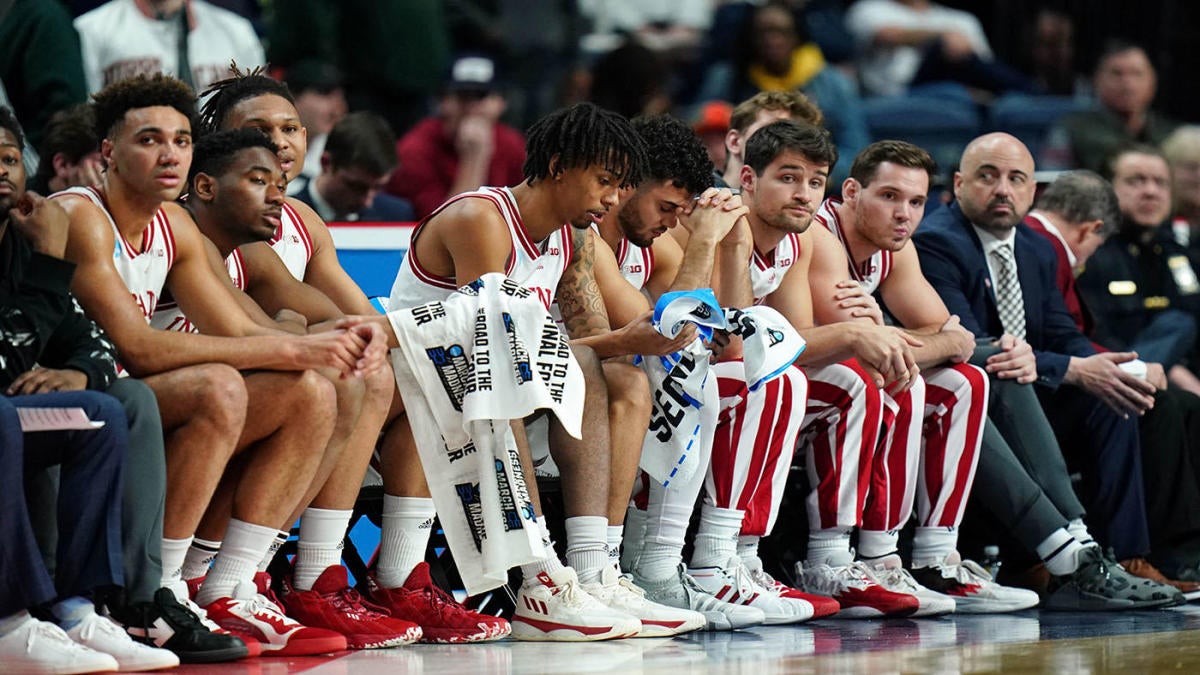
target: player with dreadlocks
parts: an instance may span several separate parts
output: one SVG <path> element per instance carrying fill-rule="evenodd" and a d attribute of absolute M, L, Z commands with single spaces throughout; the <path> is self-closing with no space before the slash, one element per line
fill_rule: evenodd
<path fill-rule="evenodd" d="M 637 186 L 647 161 L 642 140 L 622 117 L 589 104 L 580 104 L 549 114 L 533 125 L 527 135 L 526 181 L 512 188 L 485 187 L 453 197 L 420 223 L 392 288 L 390 303 L 394 309 L 442 299 L 459 286 L 492 272 L 504 273 L 538 295 L 548 307 L 555 299 L 587 383 L 581 439 L 572 439 L 555 420 L 550 422 L 549 447 L 561 474 L 565 502 L 568 568 L 561 565 L 549 539 L 543 516 L 538 515 L 547 547 L 546 560 L 521 567 L 524 576 L 512 629 L 517 638 L 540 640 L 590 640 L 642 633 L 647 627 L 640 618 L 621 610 L 606 588 L 617 584 L 608 561 L 607 540 L 610 455 L 606 378 L 599 361 L 619 355 L 672 353 L 694 339 L 694 330 L 668 341 L 652 329 L 648 311 L 613 331 L 595 280 L 596 246 L 591 226 L 602 224 L 619 201 L 621 188 Z M 640 388 L 623 394 L 648 409 L 648 389 L 643 377 Z M 520 445 L 527 476 L 533 473 L 527 444 Z M 415 451 L 400 460 L 418 465 Z M 630 483 L 611 487 L 628 495 Z M 535 483 L 528 484 L 536 505 Z"/>

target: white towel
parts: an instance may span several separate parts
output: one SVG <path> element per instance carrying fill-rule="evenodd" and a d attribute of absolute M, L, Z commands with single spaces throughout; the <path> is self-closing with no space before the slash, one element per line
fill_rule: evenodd
<path fill-rule="evenodd" d="M 698 452 L 704 424 L 715 428 L 717 410 L 702 410 L 706 387 L 715 387 L 715 381 L 708 377 L 710 353 L 703 341 L 711 337 L 713 330 L 726 328 L 725 316 L 710 288 L 663 294 L 656 304 L 652 320 L 656 329 L 665 336 L 674 337 L 690 322 L 697 326 L 699 336 L 681 351 L 662 357 L 644 359 L 641 364 L 649 381 L 652 403 L 651 419 L 644 440 L 639 466 L 652 478 L 666 486 L 685 481 L 699 469 Z"/>
<path fill-rule="evenodd" d="M 584 397 L 582 373 L 562 333 L 534 294 L 501 274 L 488 274 L 441 301 L 387 313 L 401 346 L 391 353 L 396 378 L 436 507 L 467 592 L 473 595 L 505 584 L 509 568 L 545 557 L 509 420 L 519 420 L 544 407 L 555 414 L 568 432 L 579 438 Z"/>
<path fill-rule="evenodd" d="M 742 310 L 720 308 L 711 289 L 665 293 L 656 304 L 653 317 L 654 326 L 663 336 L 674 337 L 689 323 L 697 324 L 698 337 L 684 349 L 671 355 L 643 360 L 642 366 L 647 375 L 652 395 L 652 411 L 639 465 L 649 476 L 666 486 L 686 481 L 700 466 L 697 444 L 711 437 L 716 425 L 718 410 L 705 410 L 704 400 L 716 400 L 706 389 L 716 387 L 715 378 L 709 378 L 710 352 L 703 342 L 711 337 L 714 329 L 725 330 L 742 338 L 748 389 L 753 390 L 782 373 L 805 349 L 804 341 L 784 317 L 772 308 L 757 306 Z"/>

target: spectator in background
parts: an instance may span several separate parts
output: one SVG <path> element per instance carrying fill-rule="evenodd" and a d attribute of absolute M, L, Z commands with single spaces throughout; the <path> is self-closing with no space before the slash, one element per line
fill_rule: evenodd
<path fill-rule="evenodd" d="M 42 0 L 14 0 L 0 4 L 0 105 L 8 104 L 28 130 L 27 137 L 31 147 L 41 147 L 43 129 L 53 114 L 76 103 L 84 102 L 88 93 L 83 72 L 79 38 L 71 27 L 71 17 L 59 2 L 46 2 Z"/>
<path fill-rule="evenodd" d="M 308 147 L 300 177 L 312 179 L 321 173 L 321 159 L 328 135 L 336 123 L 346 116 L 348 108 L 342 84 L 343 79 L 339 70 L 330 63 L 312 59 L 305 59 L 288 68 L 286 74 L 286 81 L 295 98 L 296 107 L 300 115 L 300 119 L 308 134 Z M 300 183 L 289 183 L 289 193 L 294 194 L 292 187 Z"/>
<path fill-rule="evenodd" d="M 268 39 L 270 63 L 286 68 L 306 58 L 316 58 L 336 65 L 344 74 L 347 100 L 353 110 L 371 110 L 387 118 L 395 134 L 402 135 L 428 114 L 430 98 L 437 94 L 450 60 L 451 41 L 446 19 L 446 3 L 441 0 L 290 0 L 275 3 Z"/>
<path fill-rule="evenodd" d="M 579 9 L 583 15 L 593 20 L 595 32 L 601 34 L 617 32 L 636 37 L 638 42 L 656 51 L 683 50 L 693 49 L 699 46 L 702 36 L 712 22 L 714 3 L 709 0 L 674 0 L 670 2 L 646 2 L 639 0 L 580 0 Z"/>
<path fill-rule="evenodd" d="M 1200 267 L 1200 126 L 1187 125 L 1176 129 L 1162 144 L 1162 150 L 1169 163 L 1173 180 L 1172 191 L 1173 199 L 1171 233 L 1174 241 L 1188 250 L 1193 267 Z"/>
<path fill-rule="evenodd" d="M 1129 42 L 1114 39 L 1106 45 L 1098 61 L 1094 77 L 1094 87 L 1098 105 L 1095 110 L 1077 112 L 1065 116 L 1051 132 L 1046 152 L 1049 168 L 1085 168 L 1104 174 L 1105 160 L 1122 145 L 1131 142 L 1159 145 L 1178 124 L 1150 109 L 1156 94 L 1157 78 L 1155 69 L 1144 48 Z"/>
<path fill-rule="evenodd" d="M 979 19 L 970 13 L 945 7 L 927 0 L 858 0 L 846 14 L 846 24 L 858 42 L 860 54 L 859 73 L 866 92 L 876 95 L 896 95 L 904 93 L 910 85 L 928 82 L 953 81 L 997 93 L 1010 90 L 1029 91 L 1034 88 L 1027 78 L 1011 68 L 995 60 Z"/>
<path fill-rule="evenodd" d="M 316 178 L 304 182 L 294 196 L 312 207 L 324 221 L 413 221 L 413 210 L 408 201 L 382 193 L 397 165 L 395 137 L 385 119 L 374 113 L 362 111 L 349 114 L 333 127 L 320 159 L 321 173 Z"/>
<path fill-rule="evenodd" d="M 1200 307 L 1200 284 L 1184 250 L 1171 239 L 1169 230 L 1162 227 L 1168 220 L 1171 210 L 1171 179 L 1167 159 L 1153 146 L 1132 145 L 1117 151 L 1109 162 L 1107 171 L 1118 199 L 1121 216 L 1119 230 L 1091 256 L 1091 263 L 1078 280 L 1079 291 L 1095 317 L 1095 341 L 1114 349 L 1136 351 L 1144 360 L 1163 364 L 1172 385 L 1200 394 L 1200 381 L 1184 364 L 1187 358 L 1194 355 L 1197 330 L 1196 314 Z"/>
<path fill-rule="evenodd" d="M 150 75 L 159 72 L 176 76 L 197 91 L 203 91 L 212 83 L 229 76 L 230 61 L 235 61 L 242 67 L 252 68 L 265 63 L 262 46 L 249 21 L 229 11 L 200 0 L 113 0 L 76 18 L 74 24 L 80 36 L 88 93 L 94 93 L 111 83 L 140 74 Z"/>
<path fill-rule="evenodd" d="M 715 171 L 714 182 L 718 187 L 741 186 L 740 174 L 744 163 L 744 153 L 747 140 L 760 128 L 780 119 L 793 119 L 819 128 L 823 122 L 822 111 L 803 94 L 795 91 L 783 92 L 761 92 L 742 102 L 732 111 L 728 131 L 724 140 L 726 153 L 724 163 Z"/>
<path fill-rule="evenodd" d="M 671 68 L 660 54 L 643 45 L 635 39 L 629 39 L 619 47 L 607 53 L 596 62 L 591 71 L 591 101 L 603 108 L 616 112 L 629 119 L 642 115 L 654 115 L 664 113 L 669 110 L 672 104 L 668 91 Z"/>
<path fill-rule="evenodd" d="M 94 127 L 94 116 L 89 104 L 80 104 L 54 114 L 44 131 L 44 139 L 38 149 L 41 157 L 36 175 L 29 182 L 29 189 L 44 195 L 48 195 L 70 187 L 95 185 L 100 182 L 103 167 L 100 155 L 100 142 Z"/>
<path fill-rule="evenodd" d="M 723 167 L 726 161 L 727 151 L 725 145 L 725 139 L 730 127 L 732 108 L 729 103 L 722 101 L 710 101 L 701 106 L 699 113 L 693 121 L 692 128 L 701 140 L 714 167 Z"/>
<path fill-rule="evenodd" d="M 524 139 L 520 132 L 498 121 L 505 108 L 504 99 L 498 94 L 494 60 L 481 56 L 464 56 L 455 61 L 434 115 L 425 119 L 401 138 L 396 147 L 400 165 L 385 188 L 389 194 L 405 198 L 412 204 L 417 219 L 424 218 L 450 196 L 484 186 L 512 186 L 524 181 L 522 167 L 525 160 Z"/>
<path fill-rule="evenodd" d="M 1047 94 L 1070 97 L 1085 95 L 1091 90 L 1088 83 L 1075 69 L 1075 25 L 1070 15 L 1056 9 L 1042 8 L 1037 12 L 1031 25 L 1028 48 L 1030 73 L 1038 87 Z"/>
<path fill-rule="evenodd" d="M 824 123 L 838 147 L 839 157 L 853 157 L 870 142 L 869 130 L 853 83 L 837 69 L 826 64 L 822 51 L 816 44 L 800 34 L 795 14 L 787 4 L 775 0 L 753 10 L 741 28 L 733 62 L 715 64 L 707 74 L 700 91 L 700 100 L 720 99 L 732 102 L 744 100 L 761 91 L 801 91 L 816 103 L 824 114 Z M 835 167 L 831 182 L 839 183 L 847 174 L 848 166 Z"/>

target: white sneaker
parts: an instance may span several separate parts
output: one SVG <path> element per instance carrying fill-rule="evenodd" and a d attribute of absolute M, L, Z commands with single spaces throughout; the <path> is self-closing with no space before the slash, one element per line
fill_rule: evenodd
<path fill-rule="evenodd" d="M 955 600 L 957 613 L 1007 613 L 1035 607 L 1039 602 L 1038 594 L 1030 590 L 1003 586 L 993 581 L 989 573 L 972 560 L 962 560 L 958 552 L 949 554 L 942 564 L 913 569 L 913 578 L 926 587 L 951 597 Z"/>
<path fill-rule="evenodd" d="M 602 572 L 601 583 L 583 585 L 584 590 L 610 608 L 632 616 L 640 620 L 642 628 L 635 637 L 667 637 L 703 628 L 705 624 L 704 614 L 688 609 L 681 609 L 656 603 L 647 599 L 644 591 L 633 583 L 628 577 L 619 575 L 613 567 L 607 565 Z"/>
<path fill-rule="evenodd" d="M 811 564 L 806 567 L 804 563 L 797 562 L 795 568 L 797 578 L 808 593 L 830 597 L 838 601 L 841 608 L 835 616 L 841 618 L 909 617 L 920 608 L 920 601 L 909 593 L 894 592 L 883 587 L 876 579 L 870 568 L 860 561 L 842 566 L 831 566 L 827 564 Z"/>
<path fill-rule="evenodd" d="M 836 614 L 841 608 L 838 602 L 830 597 L 807 593 L 787 585 L 777 580 L 763 569 L 750 570 L 750 577 L 756 584 L 773 592 L 781 597 L 802 600 L 810 604 L 813 608 L 812 619 L 820 618 Z"/>
<path fill-rule="evenodd" d="M 889 591 L 914 595 L 919 601 L 919 608 L 910 617 L 924 617 L 935 616 L 954 612 L 956 605 L 954 598 L 931 590 L 919 584 L 904 566 L 899 556 L 893 553 L 868 564 L 872 569 L 879 584 Z"/>
<path fill-rule="evenodd" d="M 688 570 L 699 586 L 721 601 L 753 607 L 764 611 L 764 624 L 771 625 L 798 623 L 812 618 L 814 611 L 813 605 L 802 599 L 783 596 L 775 590 L 762 587 L 752 579 L 749 571 L 735 554 L 724 567 L 697 568 Z"/>
<path fill-rule="evenodd" d="M 554 573 L 541 572 L 533 579 L 523 583 L 516 600 L 516 611 L 511 621 L 513 637 L 519 640 L 540 641 L 593 641 L 634 636 L 642 630 L 642 621 L 630 615 L 607 606 L 584 590 L 572 568 L 566 567 Z"/>
<path fill-rule="evenodd" d="M 31 617 L 26 617 L 25 621 L 0 638 L 0 660 L 6 672 L 51 673 L 66 675 L 80 673 L 109 672 L 118 671 L 118 661 L 108 654 L 96 651 L 75 642 L 59 627 L 51 623 L 39 621 Z"/>
<path fill-rule="evenodd" d="M 726 631 L 764 624 L 766 616 L 763 611 L 754 607 L 728 603 L 717 598 L 703 589 L 688 573 L 685 566 L 680 563 L 675 574 L 660 580 L 649 580 L 634 573 L 632 579 L 634 584 L 643 590 L 647 598 L 658 604 L 681 609 L 687 609 L 698 612 L 704 616 L 706 630 Z"/>
<path fill-rule="evenodd" d="M 151 646 L 134 641 L 123 628 L 110 619 L 96 614 L 94 610 L 88 609 L 85 618 L 67 631 L 67 635 L 76 642 L 88 648 L 112 656 L 117 662 L 121 672 L 131 672 L 163 669 L 177 667 L 180 663 L 178 656 L 168 650 Z"/>

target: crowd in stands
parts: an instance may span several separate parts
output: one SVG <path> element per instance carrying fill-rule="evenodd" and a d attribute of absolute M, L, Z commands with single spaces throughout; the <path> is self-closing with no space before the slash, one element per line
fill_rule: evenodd
<path fill-rule="evenodd" d="M 99 673 L 442 642 L 604 640 L 810 621 L 1046 610 L 1148 610 L 1184 604 L 1200 587 L 1200 130 L 1155 112 L 1156 70 L 1144 46 L 1115 39 L 1104 46 L 1089 83 L 1071 66 L 1072 17 L 1050 9 L 1034 16 L 1028 73 L 997 58 L 976 15 L 923 0 L 831 2 L 291 2 L 170 0 L 0 2 L 0 266 L 0 662 L 24 672 Z M 330 222 L 418 222 L 382 314 L 339 264 Z M 350 579 L 341 552 L 369 466 L 382 482 L 380 546 L 363 578 Z M 511 583 L 517 600 L 498 615 L 457 599 Z M 981 543 L 1001 542 L 1011 562 L 1001 579 L 971 559 Z M 436 529 L 450 552 L 433 570 L 426 558 Z M 542 504 L 548 479 L 561 494 Z M 780 518 L 787 502 L 804 517 Z"/>

